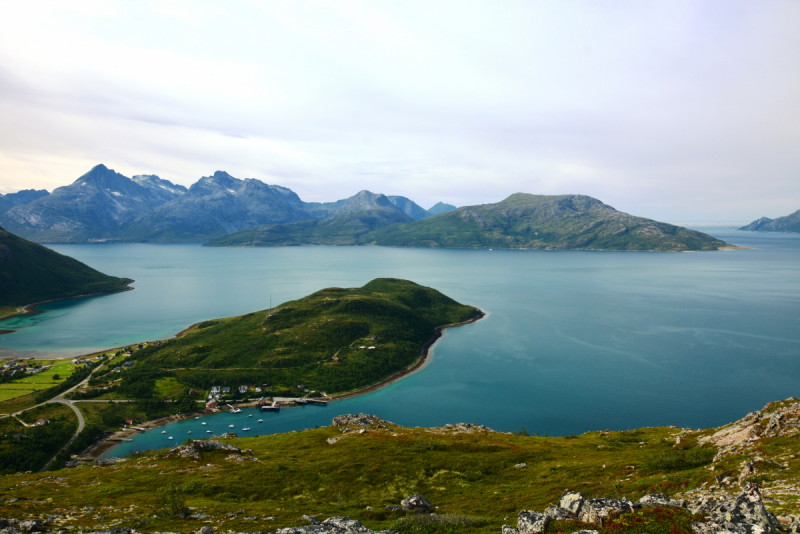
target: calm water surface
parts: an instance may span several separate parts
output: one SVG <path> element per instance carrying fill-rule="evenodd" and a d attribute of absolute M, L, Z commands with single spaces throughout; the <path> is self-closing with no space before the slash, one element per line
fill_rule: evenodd
<path fill-rule="evenodd" d="M 249 312 L 290 300 L 328 286 L 358 287 L 376 277 L 400 277 L 436 288 L 455 299 L 484 309 L 490 315 L 479 323 L 447 331 L 424 370 L 378 392 L 320 407 L 287 408 L 278 414 L 221 414 L 178 423 L 144 434 L 112 451 L 116 455 L 183 441 L 189 431 L 198 438 L 208 429 L 224 433 L 232 423 L 240 435 L 278 432 L 327 425 L 336 414 L 367 412 L 406 426 L 430 426 L 466 421 L 512 432 L 524 426 L 532 433 L 567 434 L 602 428 L 619 429 L 668 424 L 696 427 L 715 426 L 735 419 L 771 400 L 800 395 L 800 236 L 705 228 L 710 234 L 753 250 L 699 253 L 647 253 L 439 250 L 366 247 L 306 247 L 243 249 L 207 248 L 195 245 L 61 245 L 51 247 L 107 273 L 136 279 L 134 291 L 96 298 L 65 301 L 46 306 L 44 314 L 1 322 L 0 328 L 19 330 L 0 339 L 0 356 L 66 356 L 170 336 L 196 321 Z"/>

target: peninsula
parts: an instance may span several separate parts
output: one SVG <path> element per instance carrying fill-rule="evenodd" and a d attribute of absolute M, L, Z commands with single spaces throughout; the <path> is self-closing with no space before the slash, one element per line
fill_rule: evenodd
<path fill-rule="evenodd" d="M 130 290 L 129 284 L 134 280 L 106 275 L 70 257 L 65 256 L 45 247 L 19 237 L 0 227 L 0 317 L 19 313 L 21 307 L 46 301 Z"/>

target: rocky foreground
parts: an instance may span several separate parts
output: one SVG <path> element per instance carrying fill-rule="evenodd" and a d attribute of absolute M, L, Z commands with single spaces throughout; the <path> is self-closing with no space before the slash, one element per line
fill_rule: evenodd
<path fill-rule="evenodd" d="M 683 522 L 671 532 L 750 534 L 800 533 L 800 490 L 797 477 L 798 438 L 800 434 L 800 402 L 789 399 L 769 405 L 717 430 L 643 429 L 632 434 L 603 431 L 569 439 L 519 438 L 481 426 L 462 423 L 427 429 L 408 429 L 366 414 L 336 416 L 331 427 L 272 437 L 241 439 L 231 433 L 212 440 L 193 440 L 157 454 L 97 461 L 94 466 L 67 470 L 54 477 L 5 477 L 7 489 L 0 501 L 0 534 L 42 533 L 66 534 L 70 532 L 114 534 L 162 533 L 174 530 L 204 534 L 243 532 L 285 534 L 368 534 L 379 532 L 495 531 L 501 534 L 542 534 L 553 532 L 614 533 L 630 518 L 653 520 L 676 518 Z M 569 451 L 542 470 L 535 455 L 526 457 L 528 463 L 506 462 L 500 484 L 556 485 L 567 479 L 560 471 L 579 454 L 595 454 L 605 462 L 620 461 L 619 454 L 636 454 L 639 460 L 614 466 L 594 460 L 579 471 L 581 476 L 618 480 L 620 486 L 637 475 L 652 491 L 635 500 L 620 495 L 643 495 L 641 491 L 623 489 L 612 494 L 577 490 L 585 480 L 575 476 L 546 500 L 538 500 L 536 506 L 525 507 L 526 498 L 503 510 L 518 520 L 514 526 L 484 520 L 476 529 L 480 501 L 473 501 L 473 507 L 453 508 L 445 487 L 468 488 L 484 501 L 499 491 L 487 491 L 455 471 L 459 466 L 430 473 L 439 480 L 427 490 L 381 501 L 372 494 L 357 508 L 334 507 L 348 514 L 325 513 L 319 503 L 296 506 L 288 517 L 283 499 L 258 512 L 213 505 L 224 501 L 218 493 L 228 486 L 213 486 L 212 500 L 196 501 L 203 508 L 186 508 L 168 528 L 147 528 L 148 521 L 158 522 L 158 509 L 147 505 L 141 492 L 127 501 L 105 499 L 104 495 L 126 495 L 135 490 L 124 487 L 126 479 L 152 473 L 173 481 L 196 473 L 192 488 L 229 478 L 237 471 L 255 479 L 275 473 L 284 486 L 300 473 L 284 466 L 282 471 L 267 471 L 300 444 L 306 456 L 335 458 L 327 469 L 340 469 L 355 452 L 373 451 L 359 461 L 381 457 L 381 463 L 387 462 L 386 452 L 408 442 L 402 456 L 404 470 L 414 458 L 449 457 L 462 446 L 477 452 L 476 446 L 488 443 L 524 447 L 528 443 L 543 443 L 555 455 L 558 448 Z M 652 492 L 672 471 L 653 472 L 646 464 L 648 447 L 661 451 L 709 450 L 716 455 L 671 480 L 691 482 L 661 493 Z M 98 503 L 85 499 L 48 505 L 45 497 L 62 488 L 73 496 L 98 486 Z M 363 522 L 383 520 L 382 531 L 368 529 Z M 276 453 L 281 441 L 292 446 Z M 412 523 L 425 529 L 402 528 Z M 624 532 L 651 532 L 629 528 Z M 502 485 L 482 486 L 500 490 Z"/>

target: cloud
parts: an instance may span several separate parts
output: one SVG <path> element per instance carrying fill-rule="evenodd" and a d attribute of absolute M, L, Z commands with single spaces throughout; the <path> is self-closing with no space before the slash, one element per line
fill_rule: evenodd
<path fill-rule="evenodd" d="M 794 3 L 636 2 L 607 5 L 585 2 L 409 2 L 386 4 L 344 0 L 340 2 L 230 2 L 108 3 L 5 3 L 0 11 L 0 192 L 68 184 L 99 161 L 129 175 L 151 172 L 186 186 L 218 169 L 287 186 L 309 201 L 338 199 L 363 189 L 407 196 L 426 206 L 442 200 L 460 205 L 493 202 L 513 192 L 590 194 L 624 211 L 664 220 L 744 220 L 785 214 L 800 207 L 798 142 L 800 138 L 800 10 Z"/>

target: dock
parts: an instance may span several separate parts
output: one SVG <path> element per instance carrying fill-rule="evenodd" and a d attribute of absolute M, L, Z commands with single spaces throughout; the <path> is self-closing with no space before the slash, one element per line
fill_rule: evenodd
<path fill-rule="evenodd" d="M 264 405 L 261 407 L 262 411 L 271 411 L 276 412 L 280 411 L 280 405 L 276 404 L 271 404 L 273 405 Z"/>
<path fill-rule="evenodd" d="M 326 406 L 328 401 L 320 399 L 315 399 L 311 398 L 313 399 L 307 399 L 308 404 L 313 404 L 317 405 Z"/>

